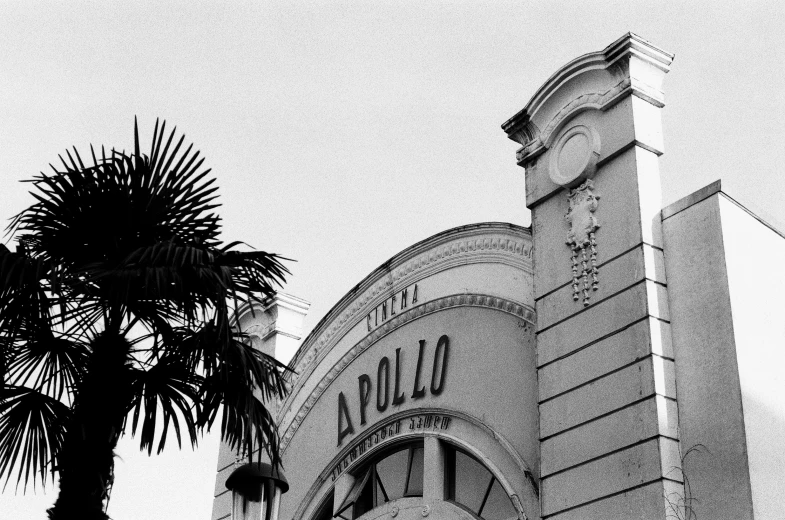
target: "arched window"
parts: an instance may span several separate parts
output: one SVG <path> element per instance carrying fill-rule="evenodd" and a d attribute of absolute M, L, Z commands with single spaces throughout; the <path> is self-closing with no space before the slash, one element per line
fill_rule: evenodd
<path fill-rule="evenodd" d="M 351 520 L 387 502 L 401 498 L 423 496 L 423 470 L 424 452 L 422 441 L 392 448 L 382 454 L 355 474 L 355 483 L 338 511 L 337 515 L 347 520 Z"/>
<path fill-rule="evenodd" d="M 332 520 L 333 516 L 334 497 L 334 493 L 332 490 L 328 495 L 322 502 L 313 517 L 313 520 Z"/>
<path fill-rule="evenodd" d="M 430 490 L 439 489 L 437 499 L 451 502 L 482 520 L 509 520 L 517 518 L 517 511 L 503 486 L 489 469 L 474 456 L 456 446 L 443 441 L 429 445 L 429 456 L 425 457 L 425 443 L 420 440 L 390 447 L 346 476 L 352 480 L 346 493 L 334 516 L 344 520 L 354 520 L 387 502 L 408 497 L 423 497 L 425 473 L 441 480 Z M 328 520 L 326 510 L 319 512 L 313 520 Z M 426 460 L 439 467 L 425 468 Z"/>
<path fill-rule="evenodd" d="M 446 498 L 465 508 L 477 516 L 486 520 L 505 520 L 517 517 L 517 513 L 509 497 L 499 482 L 486 467 L 472 456 L 456 447 L 448 445 L 445 450 L 446 490 Z"/>

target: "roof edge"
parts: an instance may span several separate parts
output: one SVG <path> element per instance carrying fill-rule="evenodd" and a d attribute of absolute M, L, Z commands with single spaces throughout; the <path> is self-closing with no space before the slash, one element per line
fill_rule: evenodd
<path fill-rule="evenodd" d="M 447 241 L 463 235 L 469 235 L 481 231 L 511 231 L 518 234 L 527 235 L 531 241 L 531 228 L 503 222 L 483 222 L 455 227 L 438 233 L 420 241 L 406 248 L 387 260 L 365 277 L 342 297 L 324 316 L 304 339 L 300 347 L 291 360 L 288 366 L 295 367 L 314 340 L 327 330 L 328 326 L 348 308 L 351 302 L 391 271 L 424 251 L 433 247 L 441 242 Z"/>
<path fill-rule="evenodd" d="M 667 73 L 674 58 L 674 54 L 666 52 L 635 33 L 628 32 L 602 50 L 585 54 L 574 59 L 563 66 L 550 76 L 535 93 L 523 109 L 502 124 L 502 128 L 508 135 L 519 131 L 528 124 L 532 116 L 545 104 L 552 94 L 560 89 L 572 79 L 588 71 L 609 69 L 626 56 L 633 56 Z"/>

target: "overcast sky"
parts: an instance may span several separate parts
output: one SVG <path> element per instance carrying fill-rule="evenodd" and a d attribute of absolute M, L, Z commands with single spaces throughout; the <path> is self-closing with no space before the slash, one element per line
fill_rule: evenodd
<path fill-rule="evenodd" d="M 297 260 L 285 290 L 313 303 L 305 328 L 311 329 L 338 299 L 376 267 L 403 248 L 445 229 L 482 221 L 505 221 L 528 226 L 522 169 L 515 165 L 515 145 L 499 126 L 520 109 L 552 72 L 574 57 L 603 48 L 630 30 L 677 56 L 665 81 L 664 135 L 666 152 L 661 161 L 664 205 L 721 178 L 727 193 L 783 230 L 785 226 L 783 165 L 785 160 L 785 75 L 782 71 L 785 8 L 776 0 L 739 2 L 578 1 L 456 2 L 308 2 L 292 3 L 144 2 L 1 2 L 0 13 L 0 218 L 9 218 L 33 201 L 21 180 L 35 176 L 70 145 L 87 152 L 89 144 L 131 148 L 134 116 L 138 116 L 143 140 L 149 141 L 157 116 L 176 126 L 202 151 L 220 184 L 226 240 L 238 240 Z M 118 448 L 117 478 L 108 513 L 116 520 L 210 519 L 217 443 L 207 439 L 198 452 L 172 450 L 157 459 L 138 454 L 135 441 L 125 439 Z M 0 520 L 42 519 L 55 494 L 19 497 L 8 487 L 0 497 Z"/>

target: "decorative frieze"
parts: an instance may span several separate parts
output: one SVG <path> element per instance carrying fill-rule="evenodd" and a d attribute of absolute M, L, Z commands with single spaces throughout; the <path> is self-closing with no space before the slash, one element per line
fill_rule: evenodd
<path fill-rule="evenodd" d="M 425 251 L 391 268 L 388 274 L 383 274 L 347 307 L 339 312 L 334 319 L 329 320 L 321 331 L 317 329 L 313 335 L 307 338 L 296 355 L 293 368 L 296 375 L 289 376 L 290 393 L 280 409 L 287 410 L 303 383 L 337 342 L 360 321 L 367 323 L 369 314 L 391 296 L 392 288 L 412 284 L 438 271 L 469 263 L 497 262 L 513 266 L 531 273 L 532 243 L 526 239 L 500 235 L 498 231 L 486 228 L 481 235 L 465 236 Z M 394 320 L 388 319 L 386 324 Z M 374 314 L 374 327 L 376 322 Z"/>

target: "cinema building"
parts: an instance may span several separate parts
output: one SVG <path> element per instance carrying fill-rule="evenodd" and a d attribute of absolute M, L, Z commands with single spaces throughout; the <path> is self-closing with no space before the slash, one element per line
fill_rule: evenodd
<path fill-rule="evenodd" d="M 242 321 L 258 347 L 288 361 L 295 372 L 288 397 L 274 407 L 280 430 L 285 479 L 275 474 L 254 509 L 243 509 L 236 481 L 254 475 L 228 448 L 220 453 L 212 520 L 255 518 L 289 520 L 556 519 L 784 519 L 785 457 L 784 355 L 785 237 L 739 204 L 715 183 L 664 209 L 661 204 L 658 159 L 663 152 L 660 111 L 664 104 L 662 82 L 674 56 L 629 33 L 601 51 L 579 57 L 558 70 L 502 128 L 520 147 L 515 158 L 526 174 L 525 203 L 532 213 L 532 229 L 506 223 L 481 223 L 448 230 L 409 247 L 380 266 L 343 297 L 300 344 L 300 325 L 308 304 L 284 293 Z"/>

